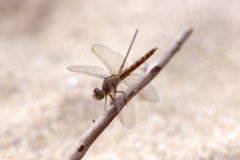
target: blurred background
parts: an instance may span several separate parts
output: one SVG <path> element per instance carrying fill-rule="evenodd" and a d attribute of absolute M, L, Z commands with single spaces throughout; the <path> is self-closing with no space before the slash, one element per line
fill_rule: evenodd
<path fill-rule="evenodd" d="M 0 137 L 0 159 L 26 160 L 65 159 L 72 147 L 81 136 L 92 124 L 92 119 L 97 119 L 103 113 L 104 101 L 96 101 L 91 95 L 94 88 L 101 86 L 102 80 L 89 76 L 68 71 L 67 67 L 74 64 L 99 66 L 104 67 L 91 51 L 91 46 L 96 43 L 104 45 L 121 54 L 125 55 L 135 30 L 139 27 L 139 32 L 127 61 L 131 64 L 151 49 L 156 46 L 160 49 L 147 61 L 148 65 L 160 57 L 180 31 L 194 27 L 194 32 L 181 49 L 152 82 L 159 94 L 161 100 L 157 103 L 147 102 L 136 96 L 129 105 L 134 106 L 135 125 L 132 130 L 126 130 L 116 118 L 94 143 L 83 159 L 119 160 L 124 159 L 162 159 L 166 160 L 177 159 L 181 160 L 230 159 L 235 160 L 240 159 L 240 101 L 239 97 L 240 85 L 240 58 L 239 54 L 240 46 L 240 1 L 236 0 L 227 1 L 211 0 L 193 0 L 179 1 L 175 0 L 165 1 L 161 0 L 137 1 L 117 0 L 113 1 L 49 0 L 37 0 L 33 1 L 21 0 L 0 0 Z"/>

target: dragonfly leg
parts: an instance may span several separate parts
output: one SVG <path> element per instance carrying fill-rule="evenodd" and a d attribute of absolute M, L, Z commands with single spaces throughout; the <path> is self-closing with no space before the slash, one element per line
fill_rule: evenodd
<path fill-rule="evenodd" d="M 119 92 L 117 93 L 122 93 L 124 95 L 124 99 L 125 105 L 127 105 L 126 96 L 125 98 L 125 93 L 122 91 L 115 91 L 115 93 Z M 114 99 L 113 95 L 109 94 L 107 94 L 111 97 L 110 104 L 113 104 L 115 101 L 115 97 Z"/>
<path fill-rule="evenodd" d="M 115 100 L 111 94 L 107 94 L 109 95 L 111 99 L 110 100 L 110 104 L 114 104 L 113 103 Z M 105 105 L 104 110 L 106 110 L 107 96 L 106 94 L 105 99 Z"/>
<path fill-rule="evenodd" d="M 106 95 L 105 97 L 105 105 L 104 110 L 106 110 L 107 97 Z"/>
<path fill-rule="evenodd" d="M 107 94 L 111 97 L 110 104 L 114 104 L 113 103 L 115 100 L 111 94 Z"/>
<path fill-rule="evenodd" d="M 122 93 L 124 96 L 124 100 L 126 106 L 127 104 L 127 100 L 126 99 L 125 92 L 123 91 L 117 91 L 115 92 Z"/>

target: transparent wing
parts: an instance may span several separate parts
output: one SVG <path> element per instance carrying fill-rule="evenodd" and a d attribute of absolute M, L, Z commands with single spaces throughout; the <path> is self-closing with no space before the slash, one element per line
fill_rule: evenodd
<path fill-rule="evenodd" d="M 153 83 L 149 83 L 139 92 L 140 96 L 141 96 L 146 100 L 154 102 L 158 102 L 159 100 L 159 96 L 157 92 L 152 84 Z"/>
<path fill-rule="evenodd" d="M 145 99 L 149 101 L 151 101 L 155 102 L 159 101 L 159 97 L 157 92 L 151 83 L 149 83 L 139 92 L 140 96 L 141 96 Z M 135 89 L 139 84 L 142 81 L 143 77 L 142 75 L 136 73 L 132 73 L 134 74 L 131 74 L 123 80 L 120 82 L 123 84 L 131 88 L 131 89 Z"/>
<path fill-rule="evenodd" d="M 133 108 L 132 104 L 129 104 L 130 102 L 126 105 L 128 106 L 125 106 L 119 114 L 118 116 L 120 121 L 123 125 L 124 127 L 128 129 L 132 129 L 134 127 L 135 123 L 135 119 L 134 106 Z"/>
<path fill-rule="evenodd" d="M 95 55 L 100 59 L 107 69 L 111 74 L 118 74 L 121 66 L 124 60 L 124 57 L 108 48 L 104 46 L 97 44 L 96 44 L 92 46 L 92 50 Z M 125 62 L 123 69 L 127 68 L 127 63 Z"/>
<path fill-rule="evenodd" d="M 131 101 L 129 101 L 125 107 L 124 105 L 124 107 L 119 114 L 118 117 L 123 126 L 127 129 L 132 129 L 134 127 L 135 123 L 135 117 L 134 108 L 132 104 L 131 105 Z M 126 90 L 127 86 L 123 85 L 119 84 L 121 85 L 119 85 L 117 90 L 122 91 Z M 122 93 L 116 93 L 119 94 L 124 94 Z M 119 108 L 116 109 L 120 110 Z"/>
<path fill-rule="evenodd" d="M 72 65 L 74 66 L 70 66 L 69 65 L 68 70 L 75 72 L 77 72 L 89 75 L 95 77 L 104 79 L 105 78 L 111 75 L 106 71 L 103 69 L 99 67 L 92 66 L 76 65 Z"/>

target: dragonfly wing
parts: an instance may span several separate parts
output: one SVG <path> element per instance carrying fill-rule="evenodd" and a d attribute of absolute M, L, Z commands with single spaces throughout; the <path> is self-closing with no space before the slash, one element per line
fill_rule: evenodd
<path fill-rule="evenodd" d="M 134 127 L 135 123 L 135 118 L 134 107 L 130 104 L 128 102 L 127 106 L 125 106 L 119 114 L 118 116 L 120 121 L 123 125 L 124 127 L 128 129 L 132 129 Z"/>
<path fill-rule="evenodd" d="M 109 76 L 110 76 L 108 72 L 103 69 L 99 67 L 92 66 L 76 65 L 72 65 L 74 66 L 70 66 L 69 65 L 68 70 L 75 72 L 86 74 L 91 76 L 104 79 L 105 78 Z"/>
<path fill-rule="evenodd" d="M 159 96 L 157 92 L 152 84 L 153 83 L 148 83 L 140 92 L 139 94 L 145 99 L 149 101 L 156 102 L 160 101 L 159 100 Z"/>
<path fill-rule="evenodd" d="M 151 83 L 149 83 L 139 92 L 140 96 L 141 96 L 145 99 L 149 101 L 151 101 L 155 102 L 159 101 L 159 97 L 157 92 Z M 135 89 L 143 79 L 143 76 L 139 74 L 135 73 L 131 74 L 123 80 L 120 82 L 127 86 L 131 88 L 131 89 Z"/>
<path fill-rule="evenodd" d="M 92 46 L 92 50 L 95 55 L 100 59 L 107 69 L 111 74 L 118 74 L 120 70 L 120 68 L 124 60 L 124 57 L 116 52 L 115 52 L 108 48 L 104 46 L 99 44 L 96 44 Z M 127 64 L 125 61 L 124 68 L 124 69 L 127 68 Z"/>
<path fill-rule="evenodd" d="M 134 127 L 135 123 L 135 117 L 134 108 L 130 100 L 130 103 L 129 101 L 125 107 L 124 105 L 124 107 L 121 111 L 119 110 L 121 109 L 117 108 L 120 112 L 118 116 L 118 117 L 120 121 L 126 129 L 132 129 Z M 118 89 L 116 90 L 120 91 L 124 91 L 126 88 L 126 86 L 124 85 L 119 84 Z M 116 93 L 119 94 L 124 94 L 122 93 Z"/>

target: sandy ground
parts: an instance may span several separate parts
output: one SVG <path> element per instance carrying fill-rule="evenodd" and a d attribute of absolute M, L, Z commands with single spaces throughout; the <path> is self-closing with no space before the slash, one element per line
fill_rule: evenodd
<path fill-rule="evenodd" d="M 216 0 L 208 1 L 193 0 L 185 1 L 159 1 L 155 0 L 145 1 L 91 1 L 37 0 L 33 1 L 21 0 L 0 0 L 0 137 L 0 160 L 44 160 L 65 159 L 71 148 L 80 137 L 92 124 L 92 119 L 98 118 L 103 112 L 104 102 L 94 100 L 91 96 L 92 90 L 97 86 L 101 86 L 101 80 L 85 75 L 70 72 L 66 69 L 69 65 L 78 64 L 103 66 L 99 60 L 90 52 L 91 45 L 98 43 L 105 45 L 123 55 L 126 53 L 136 27 L 140 29 L 128 60 L 129 64 L 157 45 L 160 49 L 148 60 L 148 64 L 159 58 L 178 33 L 183 30 L 194 26 L 194 33 L 181 50 L 162 71 L 160 75 L 154 79 L 153 83 L 161 99 L 158 103 L 147 102 L 138 97 L 134 98 L 131 104 L 135 110 L 135 127 L 131 130 L 126 130 L 116 118 L 86 153 L 84 159 L 116 160 L 129 159 L 169 160 L 173 159 L 184 160 L 227 160 L 240 160 L 240 100 L 239 96 L 240 86 L 240 35 L 240 0 L 220 1 Z"/>

